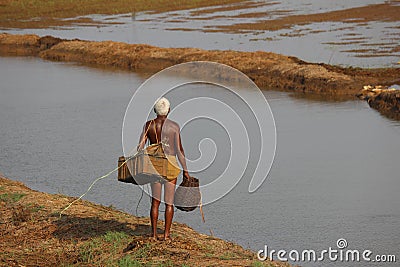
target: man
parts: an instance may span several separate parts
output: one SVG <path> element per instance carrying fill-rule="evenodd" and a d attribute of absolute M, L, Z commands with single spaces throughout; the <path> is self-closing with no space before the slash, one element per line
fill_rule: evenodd
<path fill-rule="evenodd" d="M 164 151 L 169 161 L 168 168 L 168 173 L 174 173 L 172 169 L 177 167 L 176 156 L 182 166 L 184 179 L 188 179 L 189 175 L 186 164 L 185 156 L 181 141 L 179 124 L 166 118 L 170 110 L 170 102 L 165 98 L 161 98 L 155 103 L 154 110 L 157 115 L 155 119 L 145 122 L 138 147 L 138 150 L 143 149 L 147 140 L 150 140 L 150 144 L 156 144 L 160 142 L 163 144 Z M 162 181 L 158 181 L 151 184 L 152 197 L 152 201 L 150 214 L 152 230 L 152 239 L 157 241 L 157 224 L 161 195 L 162 185 L 164 185 L 165 219 L 165 228 L 163 240 L 170 241 L 170 229 L 173 217 L 174 211 L 173 207 L 175 188 L 177 180 L 177 174 L 172 175 L 172 177 L 167 174 L 167 179 Z"/>

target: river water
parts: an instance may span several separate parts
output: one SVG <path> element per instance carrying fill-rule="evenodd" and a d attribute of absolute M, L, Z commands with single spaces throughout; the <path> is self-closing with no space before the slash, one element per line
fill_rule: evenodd
<path fill-rule="evenodd" d="M 399 189 L 400 123 L 381 116 L 362 101 L 335 102 L 330 100 L 322 102 L 293 96 L 284 92 L 264 91 L 275 118 L 277 130 L 277 148 L 275 160 L 268 178 L 254 194 L 247 193 L 248 181 L 242 181 L 231 192 L 221 199 L 204 207 L 206 223 L 202 223 L 198 210 L 191 213 L 176 212 L 175 220 L 186 224 L 203 233 L 213 232 L 217 237 L 237 242 L 245 247 L 255 250 L 263 249 L 265 244 L 272 249 L 300 250 L 311 249 L 318 251 L 331 247 L 336 248 L 336 241 L 340 238 L 346 238 L 349 248 L 361 250 L 370 249 L 374 254 L 398 254 L 400 246 L 400 198 Z M 121 71 L 96 69 L 71 64 L 50 62 L 35 58 L 2 58 L 0 60 L 0 171 L 9 177 L 25 183 L 31 188 L 42 191 L 77 196 L 81 195 L 94 179 L 115 168 L 118 156 L 122 154 L 121 132 L 124 113 L 132 94 L 145 79 L 145 75 Z M 85 199 L 123 210 L 134 214 L 141 194 L 138 187 L 117 182 L 113 176 L 96 184 Z M 361 263 L 297 262 L 305 266 L 367 266 L 365 262 Z M 145 195 L 138 208 L 139 216 L 148 216 L 149 198 Z M 182 136 L 185 147 L 196 147 L 189 135 L 183 131 Z"/>
<path fill-rule="evenodd" d="M 263 249 L 265 244 L 271 249 L 299 250 L 312 249 L 316 251 L 337 247 L 335 242 L 340 238 L 346 238 L 349 249 L 371 250 L 374 254 L 395 254 L 400 259 L 400 198 L 399 190 L 400 123 L 384 118 L 362 101 L 337 102 L 333 101 L 318 101 L 281 92 L 265 91 L 273 113 L 277 130 L 277 149 L 274 163 L 266 181 L 255 193 L 248 193 L 248 180 L 244 179 L 226 196 L 204 207 L 206 223 L 202 223 L 199 211 L 190 213 L 176 212 L 175 220 L 189 225 L 198 231 L 236 242 L 253 250 Z M 147 76 L 142 74 L 113 70 L 94 69 L 72 64 L 48 62 L 35 58 L 2 58 L 0 62 L 0 171 L 10 178 L 18 180 L 37 190 L 74 196 L 82 195 L 94 179 L 115 168 L 118 156 L 122 155 L 121 134 L 124 114 L 130 99 L 135 91 Z M 137 13 L 133 19 L 130 14 L 111 16 L 88 16 L 101 24 L 90 25 L 80 24 L 49 29 L 3 30 L 10 33 L 26 33 L 92 40 L 111 40 L 132 43 L 144 43 L 166 47 L 197 47 L 207 49 L 231 49 L 245 51 L 263 50 L 292 55 L 307 61 L 366 67 L 397 66 L 399 53 L 394 50 L 398 43 L 398 22 L 323 22 L 275 31 L 236 33 L 203 32 L 221 25 L 256 21 L 263 18 L 235 18 L 236 15 L 255 12 L 266 12 L 273 18 L 289 15 L 324 12 L 386 2 L 373 0 L 353 1 L 334 1 L 303 0 L 299 1 L 252 1 L 265 4 L 236 10 L 198 13 L 194 10 L 159 13 Z M 145 195 L 139 204 L 141 190 L 135 186 L 117 182 L 115 175 L 97 183 L 85 198 L 94 202 L 113 207 L 135 214 L 148 217 L 150 199 Z M 296 262 L 304 266 L 378 266 L 372 263 L 323 262 Z M 188 127 L 182 134 L 183 141 L 189 155 L 199 144 Z M 370 47 L 378 51 L 375 56 L 364 55 L 360 52 L 345 52 Z M 195 94 L 194 88 L 187 88 L 187 95 Z M 398 266 L 387 262 L 384 266 Z"/>

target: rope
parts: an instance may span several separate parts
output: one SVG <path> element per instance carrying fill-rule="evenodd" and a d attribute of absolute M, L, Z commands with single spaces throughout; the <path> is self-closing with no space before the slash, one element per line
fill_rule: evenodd
<path fill-rule="evenodd" d="M 120 166 L 114 169 L 108 173 L 94 180 L 90 186 L 88 188 L 84 194 L 83 194 L 73 201 L 65 208 L 59 213 L 61 219 L 62 214 L 67 210 L 76 202 L 80 200 L 91 190 L 94 185 L 95 184 L 99 181 L 106 178 L 123 166 L 126 164 L 129 159 L 128 157 Z M 149 129 L 154 120 L 152 120 L 149 124 L 143 136 L 142 137 L 140 142 L 138 146 L 142 144 L 142 142 L 146 140 L 146 137 Z M 132 149 L 128 155 L 132 153 L 134 149 Z M 132 157 L 136 155 L 139 152 L 136 152 Z"/>
<path fill-rule="evenodd" d="M 92 182 L 92 183 L 88 188 L 84 194 L 83 194 L 73 201 L 59 213 L 61 219 L 62 214 L 67 210 L 76 202 L 80 200 L 91 190 L 94 185 L 95 184 L 99 181 L 106 178 L 116 171 L 124 165 L 125 165 L 129 158 L 128 158 L 118 167 L 114 169 L 108 173 L 100 177 L 99 177 Z M 137 154 L 136 152 L 135 156 Z"/>
<path fill-rule="evenodd" d="M 203 223 L 205 224 L 206 222 L 205 223 L 205 218 L 202 206 L 203 206 L 202 201 L 202 195 L 200 191 L 200 201 L 199 208 Z M 214 234 L 212 229 L 211 227 L 209 228 L 210 234 L 213 238 L 214 236 Z"/>
<path fill-rule="evenodd" d="M 205 218 L 204 213 L 202 207 L 202 195 L 200 191 L 200 201 L 199 208 L 203 223 L 205 223 Z"/>
<path fill-rule="evenodd" d="M 138 217 L 138 208 L 140 203 L 142 199 L 144 194 L 144 190 L 142 188 L 141 192 L 141 196 L 136 207 L 135 212 L 136 217 Z"/>

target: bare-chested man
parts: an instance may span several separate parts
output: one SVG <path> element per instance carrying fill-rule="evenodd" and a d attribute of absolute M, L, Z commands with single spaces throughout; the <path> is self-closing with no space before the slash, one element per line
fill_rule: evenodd
<path fill-rule="evenodd" d="M 184 152 L 181 141 L 179 124 L 166 118 L 170 110 L 170 102 L 165 98 L 161 98 L 155 103 L 154 110 L 157 115 L 155 119 L 145 122 L 138 147 L 138 150 L 143 149 L 146 142 L 149 138 L 151 144 L 162 142 L 163 144 L 164 151 L 168 158 L 171 165 L 177 166 L 176 155 L 182 167 L 184 179 L 189 178 L 189 174 L 187 169 Z M 163 182 L 156 182 L 151 184 L 152 198 L 152 202 L 150 214 L 152 230 L 152 238 L 157 240 L 157 224 L 161 195 L 162 185 L 164 185 L 165 218 L 165 229 L 163 239 L 166 240 L 171 240 L 170 235 L 170 229 L 174 213 L 173 205 L 176 182 L 177 182 L 177 177 L 169 177 Z"/>

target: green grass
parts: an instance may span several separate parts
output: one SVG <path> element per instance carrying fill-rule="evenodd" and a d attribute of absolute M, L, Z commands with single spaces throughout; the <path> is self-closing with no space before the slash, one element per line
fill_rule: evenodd
<path fill-rule="evenodd" d="M 31 209 L 32 212 L 37 212 L 45 208 L 45 206 L 41 205 L 37 206 L 33 206 Z"/>
<path fill-rule="evenodd" d="M 219 256 L 219 259 L 224 260 L 228 260 L 236 258 L 235 254 L 234 254 L 231 252 L 227 252 L 223 254 L 224 255 Z"/>
<path fill-rule="evenodd" d="M 134 259 L 131 255 L 127 255 L 119 260 L 118 261 L 117 263 L 118 267 L 137 267 L 142 266 L 144 265 L 140 262 Z"/>
<path fill-rule="evenodd" d="M 212 253 L 206 253 L 203 255 L 207 258 L 212 258 L 216 256 Z"/>
<path fill-rule="evenodd" d="M 173 267 L 174 265 L 172 261 L 170 260 L 167 261 L 162 263 L 160 263 L 156 266 L 161 267 Z"/>
<path fill-rule="evenodd" d="M 25 194 L 21 193 L 5 193 L 0 195 L 0 201 L 3 201 L 9 203 L 18 202 L 21 198 L 25 196 Z"/>
<path fill-rule="evenodd" d="M 169 235 L 173 238 L 175 238 L 179 236 L 177 233 L 172 233 Z"/>
<path fill-rule="evenodd" d="M 164 262 L 147 262 L 148 259 L 153 256 L 152 253 L 153 244 L 147 243 L 137 249 L 133 252 L 127 255 L 121 257 L 121 252 L 129 242 L 132 237 L 124 232 L 118 232 L 110 231 L 103 235 L 86 242 L 80 247 L 79 260 L 75 266 L 90 264 L 90 266 L 116 266 L 121 267 L 152 266 L 167 267 L 175 265 L 170 259 Z"/>
<path fill-rule="evenodd" d="M 6 188 L 4 186 L 0 186 L 0 190 L 4 190 Z"/>
<path fill-rule="evenodd" d="M 103 239 L 107 242 L 113 242 L 117 244 L 119 244 L 123 241 L 127 239 L 130 236 L 124 232 L 107 232 L 103 237 Z"/>
<path fill-rule="evenodd" d="M 257 260 L 258 261 L 253 261 L 251 265 L 251 267 L 272 267 L 273 265 L 269 263 L 262 262 Z"/>
<path fill-rule="evenodd" d="M 165 262 L 149 262 L 145 264 L 135 259 L 134 256 L 130 255 L 127 255 L 125 256 L 119 260 L 116 263 L 118 267 L 137 267 L 141 266 L 152 267 L 158 266 L 156 267 L 173 267 L 174 265 L 174 263 L 170 260 L 169 260 Z M 189 267 L 191 266 L 187 265 L 183 264 L 182 267 Z M 116 266 L 113 264 L 111 262 L 109 266 Z"/>
<path fill-rule="evenodd" d="M 109 231 L 103 235 L 92 239 L 88 241 L 81 245 L 79 252 L 80 263 L 86 263 L 93 264 L 101 266 L 140 266 L 138 261 L 133 259 L 137 259 L 136 255 L 131 255 L 132 259 L 128 257 L 119 258 L 121 257 L 120 253 L 126 246 L 129 243 L 131 236 L 124 232 L 113 231 Z"/>
<path fill-rule="evenodd" d="M 262 262 L 258 261 L 254 261 L 253 263 L 252 261 L 251 267 L 264 267 L 264 264 Z"/>
<path fill-rule="evenodd" d="M 132 255 L 136 258 L 143 259 L 144 259 L 151 255 L 150 254 L 152 246 L 152 245 L 148 243 L 141 247 L 135 251 Z"/>
<path fill-rule="evenodd" d="M 101 253 L 100 243 L 98 240 L 94 240 L 84 244 L 81 248 L 80 253 L 80 258 L 82 262 L 87 263 L 93 262 L 95 258 L 99 256 L 102 252 Z"/>

